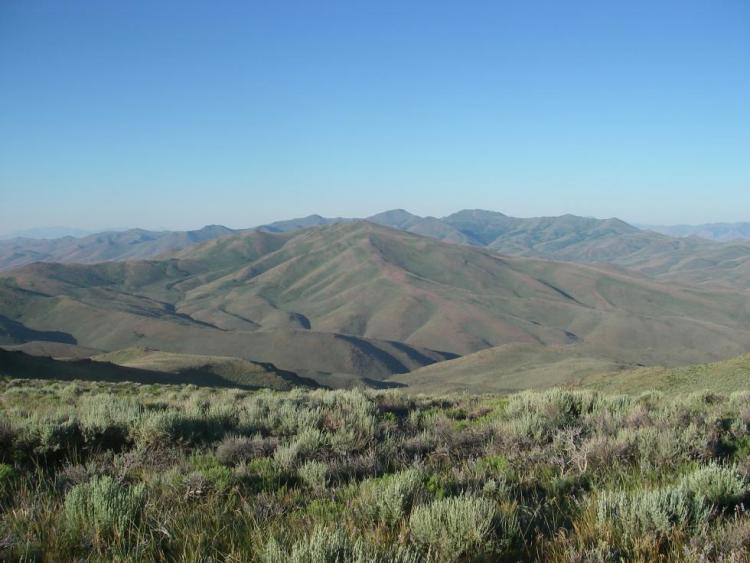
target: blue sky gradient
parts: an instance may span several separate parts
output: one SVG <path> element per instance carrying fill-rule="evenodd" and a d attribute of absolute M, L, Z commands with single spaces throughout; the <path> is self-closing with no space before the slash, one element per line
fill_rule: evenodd
<path fill-rule="evenodd" d="M 0 232 L 50 225 L 95 229 L 107 227 L 192 228 L 215 222 L 238 228 L 305 214 L 362 216 L 398 206 L 419 214 L 443 215 L 464 208 L 485 208 L 520 216 L 580 214 L 652 223 L 685 223 L 750 220 L 750 4 L 747 0 L 408 2 L 132 2 L 3 0 L 0 13 Z"/>

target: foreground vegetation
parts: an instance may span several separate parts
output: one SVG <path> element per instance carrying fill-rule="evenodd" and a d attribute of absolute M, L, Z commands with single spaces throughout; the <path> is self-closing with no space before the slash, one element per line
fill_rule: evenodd
<path fill-rule="evenodd" d="M 668 560 L 745 561 L 750 553 L 750 518 L 745 512 L 750 495 L 750 393 L 668 396 L 656 393 L 628 396 L 558 390 L 508 396 L 413 397 L 401 392 L 321 391 L 261 392 L 181 386 L 0 380 L 0 560 L 189 561 L 575 561 Z"/>

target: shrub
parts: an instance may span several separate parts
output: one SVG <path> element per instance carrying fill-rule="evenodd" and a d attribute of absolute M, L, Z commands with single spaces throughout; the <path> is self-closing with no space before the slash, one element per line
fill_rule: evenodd
<path fill-rule="evenodd" d="M 359 500 L 362 511 L 368 520 L 389 526 L 393 526 L 407 514 L 420 492 L 424 490 L 421 473 L 416 470 L 411 469 L 376 480 L 369 481 L 362 484 Z"/>
<path fill-rule="evenodd" d="M 143 412 L 143 405 L 130 398 L 121 398 L 108 395 L 97 394 L 82 397 L 79 401 L 80 422 L 82 434 L 86 442 L 96 442 L 104 447 L 117 449 L 123 445 L 128 438 L 130 430 L 137 427 Z"/>
<path fill-rule="evenodd" d="M 412 537 L 416 543 L 428 548 L 430 553 L 442 561 L 455 561 L 462 557 L 480 556 L 491 538 L 493 530 L 493 520 L 496 514 L 495 503 L 483 498 L 463 496 L 434 501 L 430 504 L 416 507 L 412 512 L 409 523 Z"/>
<path fill-rule="evenodd" d="M 270 455 L 274 451 L 279 441 L 275 438 L 270 438 L 264 439 L 259 435 L 251 437 L 241 436 L 233 436 L 225 437 L 216 449 L 216 456 L 221 463 L 227 465 L 235 465 L 244 461 L 249 461 L 253 459 Z"/>
<path fill-rule="evenodd" d="M 298 469 L 298 475 L 300 478 L 307 486 L 316 491 L 321 491 L 325 489 L 327 477 L 327 468 L 326 464 L 318 461 L 308 461 L 303 466 Z"/>
<path fill-rule="evenodd" d="M 83 442 L 77 419 L 72 414 L 54 413 L 48 416 L 35 417 L 26 421 L 21 430 L 21 437 L 16 442 L 16 447 L 31 451 L 34 455 L 58 457 L 72 454 L 74 450 L 78 450 Z"/>
<path fill-rule="evenodd" d="M 678 486 L 694 495 L 701 497 L 710 504 L 718 508 L 722 508 L 734 506 L 746 499 L 750 493 L 750 484 L 747 478 L 734 466 L 724 466 L 714 463 L 701 467 L 681 479 Z"/>
<path fill-rule="evenodd" d="M 144 445 L 157 445 L 167 442 L 179 442 L 189 444 L 211 442 L 222 438 L 225 432 L 231 428 L 232 420 L 223 415 L 213 415 L 209 413 L 205 415 L 189 415 L 170 410 L 161 412 L 150 413 L 142 419 L 138 432 L 139 441 Z"/>
<path fill-rule="evenodd" d="M 300 460 L 317 452 L 325 443 L 325 436 L 318 429 L 308 429 L 296 436 L 291 443 L 276 448 L 273 456 L 280 468 L 286 471 L 290 471 L 294 469 Z"/>
<path fill-rule="evenodd" d="M 717 509 L 735 505 L 747 497 L 750 490 L 747 479 L 735 468 L 717 465 L 712 463 L 684 476 L 675 484 L 647 490 L 605 492 L 599 495 L 597 503 L 597 519 L 600 525 L 609 526 L 616 530 L 627 540 L 633 540 L 646 534 L 663 538 L 677 528 L 692 534 L 705 528 L 717 514 Z"/>
<path fill-rule="evenodd" d="M 16 433 L 7 420 L 0 420 L 0 462 L 5 461 L 10 461 L 12 457 L 14 443 L 16 438 Z"/>
<path fill-rule="evenodd" d="M 382 550 L 367 544 L 361 539 L 354 540 L 347 533 L 340 529 L 329 531 L 322 528 L 316 528 L 311 535 L 294 542 L 289 550 L 285 549 L 273 538 L 268 542 L 261 558 L 265 563 L 415 563 L 420 560 L 417 554 L 402 546 Z"/>
<path fill-rule="evenodd" d="M 70 531 L 94 538 L 109 540 L 125 536 L 129 528 L 139 521 L 145 501 L 145 491 L 143 483 L 133 487 L 121 485 L 108 476 L 97 477 L 87 483 L 78 485 L 71 489 L 65 497 L 64 508 L 65 523 Z"/>
<path fill-rule="evenodd" d="M 5 493 L 10 487 L 11 481 L 14 477 L 14 473 L 13 468 L 9 465 L 0 462 L 0 499 L 1 501 Z"/>
<path fill-rule="evenodd" d="M 329 464 L 329 477 L 332 481 L 345 482 L 355 479 L 361 479 L 374 476 L 382 469 L 382 465 L 376 451 L 369 450 L 362 454 L 349 456 L 335 460 Z"/>
<path fill-rule="evenodd" d="M 274 461 L 281 470 L 286 471 L 292 471 L 296 466 L 299 455 L 299 448 L 297 444 L 291 444 L 279 446 L 275 451 L 273 455 Z"/>
<path fill-rule="evenodd" d="M 698 497 L 679 487 L 667 486 L 650 490 L 639 490 L 630 492 L 618 491 L 605 492 L 599 496 L 597 507 L 597 519 L 600 525 L 608 525 L 619 531 L 627 539 L 633 540 L 646 534 L 660 536 L 665 536 L 677 527 L 693 533 L 710 518 L 710 508 L 702 497 Z"/>

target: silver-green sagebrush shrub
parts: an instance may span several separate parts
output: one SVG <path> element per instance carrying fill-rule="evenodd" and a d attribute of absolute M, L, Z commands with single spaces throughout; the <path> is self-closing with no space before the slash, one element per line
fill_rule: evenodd
<path fill-rule="evenodd" d="M 596 514 L 599 525 L 608 525 L 618 530 L 622 535 L 631 540 L 646 535 L 664 536 L 670 533 L 677 527 L 691 533 L 707 523 L 711 513 L 710 507 L 702 497 L 698 497 L 679 487 L 667 486 L 649 490 L 626 491 L 606 491 L 598 497 Z"/>
<path fill-rule="evenodd" d="M 424 489 L 421 473 L 413 468 L 389 476 L 364 482 L 361 486 L 359 501 L 362 513 L 371 522 L 381 523 L 389 526 L 394 526 L 408 513 L 418 496 Z"/>
<path fill-rule="evenodd" d="M 273 538 L 267 543 L 261 558 L 265 563 L 415 563 L 420 560 L 417 554 L 405 547 L 401 546 L 380 549 L 374 546 L 366 544 L 362 539 L 353 539 L 345 531 L 338 529 L 331 531 L 318 527 L 311 534 L 296 541 L 287 550 Z"/>
<path fill-rule="evenodd" d="M 426 505 L 415 507 L 410 516 L 409 525 L 414 542 L 428 549 L 430 555 L 441 561 L 455 561 L 462 557 L 472 557 L 481 555 L 488 545 L 493 535 L 494 520 L 496 515 L 496 506 L 493 501 L 478 497 L 463 496 L 438 500 Z"/>
<path fill-rule="evenodd" d="M 130 527 L 138 523 L 145 503 L 145 486 L 141 484 L 131 487 L 118 483 L 109 476 L 101 476 L 71 489 L 65 497 L 63 514 L 66 527 L 72 532 L 105 540 L 123 537 Z"/>
<path fill-rule="evenodd" d="M 315 491 L 321 491 L 326 488 L 328 468 L 325 463 L 317 461 L 308 461 L 298 469 L 298 476 L 309 488 Z"/>
<path fill-rule="evenodd" d="M 634 538 L 644 534 L 667 535 L 676 527 L 692 533 L 705 528 L 721 509 L 735 505 L 747 498 L 750 491 L 750 485 L 747 479 L 737 468 L 711 463 L 683 476 L 676 484 L 648 490 L 622 491 L 611 491 L 600 494 L 597 503 L 597 518 L 600 524 L 607 524 L 614 527 L 627 537 Z"/>
<path fill-rule="evenodd" d="M 37 414 L 19 423 L 17 445 L 38 455 L 46 455 L 61 452 L 70 452 L 74 449 L 80 448 L 82 439 L 78 421 L 74 413 L 63 410 L 53 412 Z"/>
<path fill-rule="evenodd" d="M 714 463 L 710 463 L 684 476 L 679 483 L 679 487 L 703 499 L 710 504 L 717 508 L 722 508 L 734 506 L 747 499 L 750 494 L 750 483 L 743 473 L 734 466 L 727 466 Z"/>
<path fill-rule="evenodd" d="M 123 398 L 102 394 L 84 396 L 79 399 L 78 406 L 81 428 L 85 438 L 90 439 L 93 435 L 102 434 L 114 429 L 126 431 L 137 426 L 144 411 L 143 406 L 137 401 L 131 398 Z"/>

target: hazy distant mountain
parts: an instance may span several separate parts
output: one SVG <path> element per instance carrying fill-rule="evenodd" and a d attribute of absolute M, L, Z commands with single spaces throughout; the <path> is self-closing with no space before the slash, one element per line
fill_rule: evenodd
<path fill-rule="evenodd" d="M 484 248 L 447 243 L 366 222 L 351 222 L 280 234 L 255 231 L 209 241 L 178 252 L 173 258 L 88 265 L 31 264 L 0 277 L 0 313 L 13 322 L 4 324 L 9 338 L 17 343 L 41 333 L 86 347 L 109 351 L 143 345 L 166 352 L 233 357 L 263 362 L 304 375 L 327 373 L 381 379 L 463 354 L 512 343 L 558 347 L 576 343 L 604 365 L 635 363 L 672 365 L 730 357 L 750 348 L 750 296 L 744 291 L 695 289 L 658 283 L 639 275 L 584 265 L 500 256 Z"/>
<path fill-rule="evenodd" d="M 78 238 L 70 236 L 54 239 L 40 239 L 20 238 L 0 241 L 0 270 L 6 270 L 34 262 L 91 263 L 106 261 L 153 257 L 161 254 L 173 252 L 198 243 L 239 232 L 222 226 L 212 225 L 198 230 L 188 231 L 152 231 L 137 229 L 99 233 Z"/>
<path fill-rule="evenodd" d="M 305 217 L 288 220 L 279 221 L 257 227 L 257 230 L 277 233 L 294 231 L 307 228 L 318 226 L 352 221 L 354 219 L 342 218 L 326 218 L 316 214 Z"/>
<path fill-rule="evenodd" d="M 16 231 L 11 233 L 0 235 L 0 240 L 4 240 L 16 238 L 51 239 L 71 236 L 74 237 L 82 237 L 97 232 L 95 231 L 86 230 L 57 226 L 59 227 L 50 227 L 34 228 Z"/>
<path fill-rule="evenodd" d="M 750 239 L 750 223 L 746 222 L 738 223 L 714 223 L 698 225 L 679 225 L 669 226 L 639 225 L 640 228 L 675 237 L 687 237 L 694 236 L 717 241 L 725 241 L 746 240 Z"/>
<path fill-rule="evenodd" d="M 599 219 L 569 215 L 554 217 L 518 218 L 483 210 L 464 210 L 442 218 L 417 216 L 401 208 L 377 214 L 366 219 L 370 222 L 452 243 L 484 247 L 504 255 L 526 256 L 581 263 L 604 263 L 627 268 L 655 278 L 691 284 L 719 284 L 731 287 L 750 288 L 750 241 L 721 242 L 698 237 L 676 237 L 638 228 L 615 218 Z M 136 229 L 120 232 L 101 233 L 77 239 L 69 237 L 50 240 L 17 239 L 0 242 L 0 271 L 37 261 L 93 263 L 103 261 L 156 257 L 191 247 L 203 241 L 225 237 L 242 232 L 219 226 L 211 226 L 197 231 L 177 232 L 155 232 Z M 328 218 L 317 215 L 277 222 L 257 227 L 258 231 L 270 233 L 293 233 L 299 230 L 355 221 L 350 218 Z"/>

